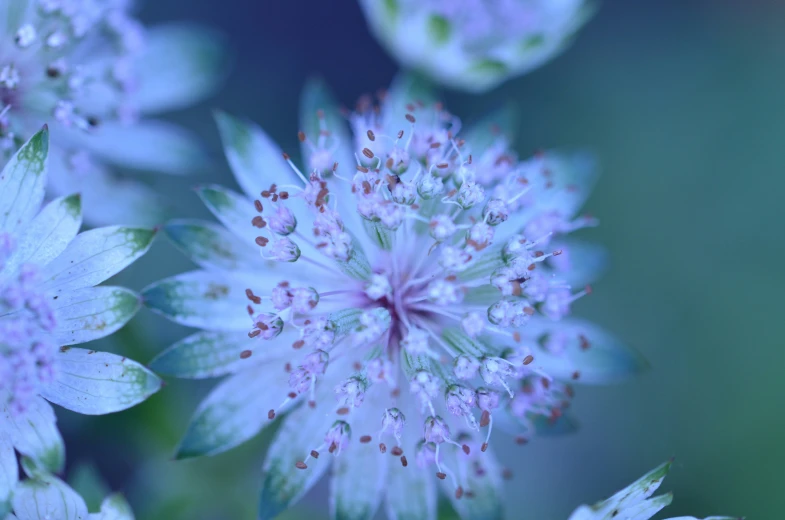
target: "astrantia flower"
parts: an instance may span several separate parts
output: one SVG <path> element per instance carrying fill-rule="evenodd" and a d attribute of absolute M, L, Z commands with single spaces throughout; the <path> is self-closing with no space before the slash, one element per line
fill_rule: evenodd
<path fill-rule="evenodd" d="M 138 295 L 124 288 L 96 285 L 117 273 L 145 252 L 153 239 L 154 231 L 134 228 L 106 227 L 77 234 L 81 223 L 81 201 L 78 195 L 57 198 L 41 209 L 47 176 L 48 132 L 45 127 L 19 150 L 0 173 L 0 445 L 10 446 L 52 471 L 61 471 L 64 458 L 63 443 L 56 426 L 54 412 L 48 401 L 83 414 L 102 414 L 125 409 L 143 400 L 160 388 L 161 381 L 147 369 L 123 356 L 69 347 L 106 336 L 122 327 L 140 307 Z"/>
<path fill-rule="evenodd" d="M 360 0 L 371 30 L 385 47 L 402 65 L 419 70 L 436 81 L 451 87 L 474 92 L 481 92 L 494 87 L 508 79 L 525 73 L 545 63 L 563 50 L 590 16 L 593 8 L 588 0 Z"/>
<path fill-rule="evenodd" d="M 119 494 L 110 495 L 102 501 L 99 512 L 89 513 L 84 499 L 66 483 L 35 465 L 34 460 L 23 458 L 22 467 L 28 479 L 20 480 L 13 448 L 6 439 L 0 436 L 0 518 L 7 520 L 134 520 L 133 512 L 124 497 Z"/>
<path fill-rule="evenodd" d="M 0 166 L 44 123 L 51 123 L 55 130 L 50 159 L 51 192 L 55 195 L 65 195 L 78 191 L 84 196 L 87 221 L 92 225 L 110 223 L 157 223 L 161 216 L 157 195 L 141 183 L 117 177 L 110 169 L 113 165 L 165 173 L 189 172 L 204 163 L 204 154 L 185 130 L 166 122 L 147 118 L 151 115 L 188 105 L 208 94 L 220 78 L 221 51 L 213 35 L 197 29 L 180 26 L 164 26 L 147 30 L 128 13 L 129 0 L 11 0 L 0 6 Z"/>
<path fill-rule="evenodd" d="M 248 197 L 217 187 L 201 187 L 198 194 L 228 229 L 204 221 L 176 221 L 167 226 L 167 234 L 203 268 L 150 286 L 143 295 L 148 306 L 180 323 L 204 329 L 171 347 L 150 364 L 159 372 L 197 379 L 232 374 L 202 402 L 179 448 L 179 457 L 218 453 L 247 440 L 268 423 L 288 412 L 267 457 L 260 516 L 270 518 L 292 503 L 319 479 L 334 458 L 332 509 L 337 517 L 370 517 L 384 495 L 390 517 L 433 517 L 437 482 L 443 482 L 462 517 L 491 518 L 499 515 L 502 471 L 488 446 L 494 426 L 511 431 L 522 444 L 538 430 L 567 431 L 571 422 L 561 418 L 570 399 L 572 381 L 596 383 L 622 378 L 641 369 L 641 360 L 593 324 L 565 317 L 572 302 L 583 294 L 602 253 L 558 236 L 595 221 L 575 216 L 591 173 L 566 159 L 546 156 L 521 163 L 488 128 L 476 128 L 459 137 L 460 121 L 423 95 L 419 104 L 412 83 L 400 81 L 377 107 L 363 100 L 350 118 L 355 137 L 350 137 L 329 98 L 319 86 L 308 87 L 304 99 L 301 139 L 305 168 L 299 170 L 259 128 L 222 114 L 217 117 L 229 162 Z"/>
<path fill-rule="evenodd" d="M 670 469 L 671 462 L 667 462 L 658 467 L 606 500 L 591 506 L 581 506 L 572 513 L 569 520 L 648 520 L 671 503 L 673 496 L 669 493 L 651 498 L 653 494 L 659 487 Z M 703 520 L 744 520 L 740 518 L 712 516 Z M 694 517 L 681 516 L 668 519 L 669 520 L 699 520 Z"/>

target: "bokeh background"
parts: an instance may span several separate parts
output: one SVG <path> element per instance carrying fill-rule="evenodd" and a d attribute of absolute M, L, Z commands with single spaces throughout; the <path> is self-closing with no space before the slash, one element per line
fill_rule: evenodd
<path fill-rule="evenodd" d="M 507 485 L 509 518 L 563 520 L 575 506 L 605 497 L 672 455 L 677 461 L 664 487 L 677 494 L 668 516 L 730 514 L 761 520 L 785 518 L 785 376 L 785 268 L 785 2 L 773 0 L 606 0 L 570 50 L 548 65 L 481 97 L 444 92 L 446 106 L 469 122 L 505 99 L 516 103 L 517 150 L 524 155 L 544 147 L 585 147 L 597 152 L 603 174 L 587 209 L 601 219 L 601 227 L 583 233 L 609 247 L 614 264 L 591 296 L 577 303 L 577 313 L 594 319 L 646 355 L 653 369 L 640 379 L 622 386 L 580 389 L 574 407 L 582 429 L 574 436 L 538 440 L 520 448 L 507 438 L 497 437 L 496 446 L 516 475 Z M 212 166 L 187 178 L 150 178 L 171 197 L 174 215 L 208 217 L 190 186 L 208 181 L 235 186 L 220 149 L 210 110 L 218 108 L 256 120 L 289 152 L 296 152 L 298 95 L 310 76 L 323 76 L 343 103 L 351 106 L 358 96 L 388 85 L 397 68 L 370 36 L 353 0 L 148 0 L 140 5 L 139 16 L 148 24 L 182 20 L 207 24 L 225 33 L 234 65 L 222 92 L 204 104 L 172 116 L 201 136 L 216 160 Z M 170 457 L 194 407 L 213 383 L 174 382 L 142 406 L 107 418 L 59 414 L 69 450 L 69 478 L 91 497 L 104 485 L 126 492 L 141 520 L 253 520 L 268 433 L 222 456 L 176 463 Z M 107 346 L 137 359 L 148 360 L 187 331 L 145 310 Z M 163 239 L 119 281 L 136 289 L 191 266 Z M 326 518 L 326 486 L 321 485 L 286 518 Z M 100 485 L 95 476 L 96 468 L 107 481 Z"/>

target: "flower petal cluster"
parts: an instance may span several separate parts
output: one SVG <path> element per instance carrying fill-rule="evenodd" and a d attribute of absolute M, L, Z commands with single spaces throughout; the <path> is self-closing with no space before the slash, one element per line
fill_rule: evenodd
<path fill-rule="evenodd" d="M 160 388 L 161 380 L 140 364 L 121 356 L 71 346 L 107 336 L 123 326 L 140 308 L 138 294 L 120 287 L 96 286 L 120 271 L 148 250 L 154 235 L 152 230 L 114 226 L 78 233 L 82 218 L 80 196 L 74 195 L 57 198 L 41 208 L 46 184 L 49 135 L 46 127 L 37 133 L 13 155 L 0 174 L 0 444 L 11 447 L 53 473 L 63 469 L 64 447 L 50 402 L 82 414 L 103 414 L 125 409 L 142 401 Z"/>
<path fill-rule="evenodd" d="M 0 6 L 0 132 L 0 166 L 44 123 L 51 124 L 56 134 L 50 156 L 50 193 L 57 196 L 80 192 L 85 199 L 86 221 L 92 225 L 123 223 L 152 224 L 161 221 L 160 196 L 140 182 L 116 175 L 114 166 L 165 173 L 187 173 L 204 164 L 205 156 L 191 134 L 176 125 L 151 117 L 191 104 L 208 95 L 223 78 L 223 45 L 210 33 L 196 27 L 169 25 L 147 29 L 129 13 L 129 0 L 12 0 Z"/>
<path fill-rule="evenodd" d="M 672 460 L 659 466 L 608 499 L 591 506 L 584 505 L 575 510 L 568 520 L 649 520 L 662 509 L 670 504 L 673 498 L 672 493 L 651 497 L 659 487 L 670 469 Z M 744 520 L 740 518 L 722 516 L 711 516 L 702 520 Z M 694 517 L 681 516 L 668 519 L 666 520 L 699 520 Z"/>
<path fill-rule="evenodd" d="M 370 28 L 382 45 L 403 65 L 423 73 L 439 83 L 458 89 L 474 92 L 486 91 L 509 79 L 526 73 L 542 65 L 563 51 L 593 12 L 593 2 L 580 0 L 359 0 Z"/>
<path fill-rule="evenodd" d="M 522 445 L 537 434 L 564 434 L 575 427 L 567 412 L 575 383 L 600 384 L 624 379 L 644 368 L 643 360 L 598 326 L 569 316 L 572 302 L 590 292 L 588 285 L 603 267 L 603 249 L 564 236 L 571 231 L 597 222 L 578 213 L 593 178 L 592 162 L 582 155 L 547 153 L 521 162 L 489 120 L 463 132 L 460 122 L 415 81 L 401 77 L 378 102 L 363 98 L 349 118 L 351 133 L 323 86 L 311 83 L 304 93 L 301 126 L 302 170 L 257 126 L 220 113 L 217 118 L 229 162 L 244 195 L 216 186 L 201 186 L 196 192 L 224 225 L 194 220 L 173 221 L 165 233 L 201 267 L 154 284 L 142 294 L 147 306 L 179 323 L 202 330 L 171 346 L 150 364 L 159 373 L 194 379 L 227 376 L 199 406 L 178 451 L 178 458 L 219 453 L 243 442 L 280 417 L 284 418 L 265 463 L 260 517 L 271 518 L 302 496 L 334 462 L 331 506 L 338 517 L 371 517 L 385 496 L 389 517 L 434 517 L 437 484 L 443 485 L 463 518 L 495 518 L 501 514 L 501 481 L 504 473 L 490 447 L 492 429 L 504 429 Z"/>

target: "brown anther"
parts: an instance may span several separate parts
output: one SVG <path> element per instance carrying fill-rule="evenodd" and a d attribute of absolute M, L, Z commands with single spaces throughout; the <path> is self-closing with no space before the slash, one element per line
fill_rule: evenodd
<path fill-rule="evenodd" d="M 339 415 L 348 415 L 350 410 L 346 407 L 342 407 L 338 409 L 337 408 L 336 413 Z"/>
<path fill-rule="evenodd" d="M 444 480 L 446 478 L 446 474 L 441 472 L 437 472 L 436 475 L 438 479 Z"/>
<path fill-rule="evenodd" d="M 400 130 L 397 135 L 397 138 L 400 139 L 403 137 L 404 133 L 404 131 L 402 130 Z"/>
<path fill-rule="evenodd" d="M 402 455 L 403 454 L 403 450 L 400 447 L 396 446 L 391 449 L 391 454 L 394 456 L 398 457 Z"/>
<path fill-rule="evenodd" d="M 310 454 L 314 459 L 318 459 L 319 457 L 319 452 L 315 450 L 311 450 Z"/>
<path fill-rule="evenodd" d="M 533 263 L 527 267 L 527 270 L 532 271 L 536 269 L 536 265 Z"/>
<path fill-rule="evenodd" d="M 370 170 L 366 167 L 359 165 L 355 167 L 357 170 L 363 173 L 368 173 Z"/>
<path fill-rule="evenodd" d="M 564 252 L 561 250 L 555 250 L 557 251 L 553 251 L 552 256 L 559 256 Z"/>
<path fill-rule="evenodd" d="M 580 347 L 582 350 L 586 350 L 590 347 L 590 343 L 588 339 L 583 335 L 582 334 L 578 336 L 580 343 Z"/>
<path fill-rule="evenodd" d="M 517 436 L 515 439 L 515 443 L 519 445 L 523 445 L 527 443 L 528 442 L 526 438 L 521 436 Z"/>
<path fill-rule="evenodd" d="M 248 336 L 249 338 L 253 338 L 261 334 L 261 331 L 259 330 L 254 330 L 250 332 L 249 331 Z"/>
<path fill-rule="evenodd" d="M 266 226 L 266 222 L 262 217 L 257 215 L 253 218 L 251 222 L 254 227 L 260 228 L 260 229 L 265 227 Z"/>
<path fill-rule="evenodd" d="M 385 164 L 388 169 L 392 169 L 394 165 L 394 160 L 391 158 L 393 157 L 389 157 L 385 163 Z"/>
<path fill-rule="evenodd" d="M 268 416 L 267 414 L 269 420 L 273 420 L 274 419 L 276 415 L 274 409 L 270 409 L 268 412 Z"/>
<path fill-rule="evenodd" d="M 279 195 L 277 194 L 273 194 L 271 199 L 273 202 L 277 202 L 279 198 Z"/>
<path fill-rule="evenodd" d="M 353 366 L 354 370 L 358 371 L 362 369 L 362 364 L 359 362 L 357 361 L 353 363 Z"/>
<path fill-rule="evenodd" d="M 440 163 L 435 166 L 440 169 L 445 169 L 449 167 L 449 164 L 447 163 Z"/>
<path fill-rule="evenodd" d="M 49 78 L 58 78 L 61 74 L 60 70 L 59 68 L 50 66 L 51 67 L 47 67 L 46 73 Z"/>
<path fill-rule="evenodd" d="M 263 190 L 260 194 L 262 198 L 269 198 L 270 196 L 270 192 L 267 190 Z"/>
<path fill-rule="evenodd" d="M 429 147 L 432 149 L 436 149 L 440 147 L 441 145 L 442 144 L 438 142 L 434 142 L 429 145 Z"/>
<path fill-rule="evenodd" d="M 528 306 L 523 308 L 524 313 L 530 316 L 534 314 L 535 310 L 534 308 Z"/>
<path fill-rule="evenodd" d="M 468 455 L 470 454 L 470 448 L 467 444 L 463 444 L 462 447 L 463 452 Z"/>
<path fill-rule="evenodd" d="M 288 373 L 291 372 L 291 363 L 287 362 L 284 366 L 284 370 Z M 291 391 L 289 395 L 294 394 Z M 295 396 L 296 398 L 296 393 Z"/>
<path fill-rule="evenodd" d="M 515 342 L 520 343 L 521 341 L 521 336 L 520 332 L 516 331 L 514 332 L 513 333 L 513 338 Z"/>
<path fill-rule="evenodd" d="M 374 153 L 368 148 L 363 148 L 362 152 L 364 156 L 370 159 L 371 159 L 374 157 Z"/>
<path fill-rule="evenodd" d="M 470 499 L 475 497 L 475 495 L 473 491 L 469 490 L 467 491 L 466 491 L 464 495 L 465 497 Z"/>
<path fill-rule="evenodd" d="M 279 193 L 279 197 L 283 200 L 288 200 L 289 196 L 289 194 L 287 191 L 283 191 Z"/>
<path fill-rule="evenodd" d="M 245 350 L 240 353 L 240 358 L 242 359 L 246 359 L 251 357 L 252 353 L 252 351 L 250 350 Z"/>
<path fill-rule="evenodd" d="M 293 399 L 297 397 L 297 394 L 294 392 L 289 392 L 287 395 L 288 398 Z"/>
<path fill-rule="evenodd" d="M 485 453 L 488 447 L 488 443 L 486 442 L 484 442 L 481 447 L 481 451 Z"/>
<path fill-rule="evenodd" d="M 369 435 L 364 435 L 360 437 L 359 441 L 364 444 L 369 443 L 372 439 L 373 438 Z"/>
<path fill-rule="evenodd" d="M 397 398 L 400 394 L 400 388 L 394 388 L 391 392 L 391 394 L 390 394 L 392 397 Z"/>
<path fill-rule="evenodd" d="M 488 425 L 490 422 L 490 412 L 487 410 L 483 410 L 480 421 L 480 427 L 484 427 Z"/>
<path fill-rule="evenodd" d="M 542 378 L 541 381 L 543 388 L 548 389 L 550 388 L 550 382 L 548 379 L 544 378 Z"/>
<path fill-rule="evenodd" d="M 385 444 L 384 443 L 380 443 L 379 445 L 379 449 L 382 454 L 386 453 L 387 449 Z"/>
<path fill-rule="evenodd" d="M 286 161 L 290 160 L 290 156 L 287 153 L 283 152 L 282 155 L 285 161 L 286 159 Z"/>
<path fill-rule="evenodd" d="M 294 349 L 298 349 L 302 348 L 305 344 L 305 343 L 302 339 L 295 341 L 292 345 L 292 346 Z"/>
<path fill-rule="evenodd" d="M 257 322 L 256 325 L 256 327 L 263 331 L 265 331 L 269 329 L 269 326 L 262 322 Z"/>
<path fill-rule="evenodd" d="M 473 160 L 473 158 L 471 154 L 468 156 L 468 160 L 467 162 L 468 164 L 472 164 Z"/>
<path fill-rule="evenodd" d="M 404 455 L 405 456 L 401 456 L 400 460 L 403 467 L 407 467 L 408 466 L 408 462 L 406 456 Z"/>
<path fill-rule="evenodd" d="M 297 461 L 295 465 L 296 467 L 297 468 L 302 470 L 307 469 L 307 465 L 303 462 L 301 461 Z"/>
<path fill-rule="evenodd" d="M 580 376 L 580 372 L 579 371 L 575 371 L 574 373 L 573 371 L 572 378 L 574 380 L 578 380 Z"/>
<path fill-rule="evenodd" d="M 502 472 L 502 477 L 506 480 L 510 480 L 513 478 L 513 474 L 511 470 L 508 468 L 504 468 Z"/>
<path fill-rule="evenodd" d="M 308 402 L 308 406 L 312 409 L 314 409 L 316 406 L 316 402 L 312 400 L 309 400 Z"/>
<path fill-rule="evenodd" d="M 405 108 L 410 111 L 415 111 L 416 109 L 415 105 L 412 103 L 407 103 L 406 107 Z"/>
<path fill-rule="evenodd" d="M 300 142 L 304 142 L 306 139 L 305 133 L 301 131 L 299 131 L 297 135 L 298 135 L 298 139 Z"/>
<path fill-rule="evenodd" d="M 523 361 L 523 365 L 529 365 L 534 359 L 535 358 L 531 355 L 527 355 L 524 359 Z"/>
<path fill-rule="evenodd" d="M 254 312 L 253 308 L 249 305 L 247 305 L 246 310 L 249 315 L 249 316 L 253 316 Z"/>
<path fill-rule="evenodd" d="M 461 486 L 457 486 L 459 487 L 455 490 L 455 498 L 460 500 L 464 493 L 463 489 Z"/>
<path fill-rule="evenodd" d="M 260 304 L 261 302 L 261 298 L 257 297 L 259 296 L 254 295 L 253 291 L 249 288 L 246 288 L 245 293 L 248 299 L 251 301 L 255 304 Z"/>
<path fill-rule="evenodd" d="M 255 243 L 261 247 L 265 247 L 269 241 L 270 240 L 266 238 L 260 236 L 255 238 Z"/>
<path fill-rule="evenodd" d="M 369 129 L 367 132 L 368 139 L 371 141 L 375 141 L 375 135 L 373 131 Z"/>
<path fill-rule="evenodd" d="M 535 251 L 534 256 L 536 258 L 542 257 L 544 254 L 544 252 L 540 251 Z"/>
<path fill-rule="evenodd" d="M 257 198 L 254 202 L 255 209 L 260 213 L 263 211 L 263 206 L 261 202 Z"/>
<path fill-rule="evenodd" d="M 406 113 L 405 118 L 411 123 L 415 123 L 416 120 L 415 117 L 411 114 Z"/>

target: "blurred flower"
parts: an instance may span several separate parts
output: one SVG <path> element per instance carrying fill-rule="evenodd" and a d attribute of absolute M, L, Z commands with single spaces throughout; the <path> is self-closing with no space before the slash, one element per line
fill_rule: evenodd
<path fill-rule="evenodd" d="M 569 520 L 648 520 L 671 503 L 673 497 L 671 493 L 650 498 L 659 487 L 670 469 L 671 462 L 667 462 L 656 468 L 608 499 L 591 506 L 582 505 L 572 513 Z M 703 520 L 743 520 L 739 518 L 712 516 Z M 698 520 L 694 517 L 682 516 L 668 520 Z"/>
<path fill-rule="evenodd" d="M 385 47 L 402 65 L 422 72 L 436 81 L 453 88 L 474 92 L 482 92 L 490 89 L 510 78 L 518 76 L 538 67 L 562 51 L 593 12 L 592 2 L 584 0 L 360 0 L 371 30 Z"/>
<path fill-rule="evenodd" d="M 155 371 L 188 379 L 230 375 L 200 405 L 178 450 L 178 458 L 223 452 L 257 434 L 267 423 L 289 411 L 266 457 L 260 517 L 271 518 L 302 496 L 322 475 L 335 455 L 331 503 L 338 516 L 371 517 L 385 494 L 391 518 L 434 516 L 437 476 L 464 517 L 491 518 L 500 513 L 502 470 L 488 446 L 494 425 L 513 433 L 524 444 L 535 432 L 564 433 L 574 425 L 564 413 L 572 394 L 571 382 L 601 383 L 622 379 L 643 369 L 643 361 L 594 324 L 566 317 L 572 302 L 588 293 L 584 287 L 600 267 L 596 249 L 576 247 L 560 235 L 595 222 L 592 218 L 575 216 L 594 177 L 585 157 L 547 155 L 520 163 L 488 123 L 458 136 L 460 122 L 408 79 L 402 79 L 375 105 L 364 99 L 351 116 L 352 138 L 325 90 L 315 83 L 304 92 L 301 139 L 306 175 L 257 127 L 221 113 L 217 117 L 228 160 L 247 197 L 217 186 L 199 187 L 199 196 L 227 228 L 193 219 L 167 224 L 166 234 L 202 268 L 161 281 L 143 292 L 146 305 L 181 324 L 204 329 L 169 348 L 150 364 Z M 569 258 L 556 261 L 569 248 Z"/>
<path fill-rule="evenodd" d="M 222 78 L 222 49 L 214 35 L 193 27 L 163 26 L 147 30 L 128 13 L 129 0 L 16 0 L 1 3 L 0 12 L 0 165 L 45 122 L 57 129 L 50 156 L 50 189 L 57 196 L 79 191 L 85 199 L 86 221 L 93 225 L 119 222 L 153 224 L 162 219 L 159 195 L 139 182 L 117 177 L 111 166 L 167 173 L 185 173 L 204 166 L 205 154 L 189 133 L 177 126 L 147 116 L 189 105 L 208 95 Z"/>
<path fill-rule="evenodd" d="M 29 479 L 19 480 L 18 466 L 13 447 L 5 436 L 0 435 L 0 478 L 0 498 L 0 517 L 10 520 L 134 520 L 134 516 L 129 505 L 122 495 L 114 494 L 105 498 L 101 504 L 99 512 L 90 514 L 84 499 L 66 483 L 36 465 L 34 460 L 22 458 L 22 468 Z"/>
<path fill-rule="evenodd" d="M 77 234 L 81 223 L 81 201 L 78 195 L 57 198 L 41 209 L 47 177 L 48 132 L 45 128 L 33 136 L 8 162 L 0 175 L 0 441 L 52 471 L 61 471 L 64 459 L 64 448 L 49 401 L 82 414 L 103 414 L 125 409 L 142 401 L 160 388 L 161 380 L 136 362 L 117 355 L 70 347 L 109 335 L 124 325 L 140 307 L 138 295 L 124 288 L 95 285 L 111 277 L 146 252 L 154 236 L 151 230 L 119 227 L 104 227 Z"/>

